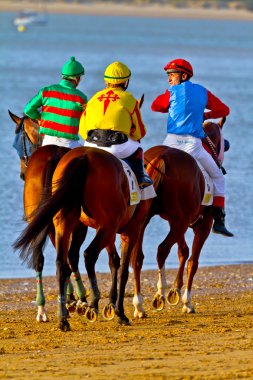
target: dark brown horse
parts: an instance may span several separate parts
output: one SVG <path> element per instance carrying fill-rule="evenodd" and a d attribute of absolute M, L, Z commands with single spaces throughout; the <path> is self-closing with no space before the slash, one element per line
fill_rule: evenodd
<path fill-rule="evenodd" d="M 20 177 L 25 180 L 23 197 L 24 201 L 24 216 L 28 223 L 30 223 L 34 212 L 47 194 L 51 194 L 51 185 L 53 173 L 60 159 L 69 149 L 52 145 L 48 146 L 40 147 L 41 143 L 38 131 L 39 129 L 38 124 L 26 116 L 21 118 L 15 115 L 9 111 L 10 116 L 16 125 L 14 147 L 18 152 L 20 159 L 21 166 Z M 43 252 L 45 243 L 48 235 L 54 245 L 54 228 L 52 223 L 49 229 L 40 236 L 40 244 L 34 244 L 33 249 L 34 250 L 32 260 L 28 265 L 36 271 L 37 291 L 36 302 L 38 307 L 38 311 L 36 319 L 40 322 L 46 322 L 48 319 L 45 308 L 45 299 L 42 280 L 42 273 L 44 265 L 44 257 Z M 81 280 L 78 270 L 79 252 L 81 246 L 85 238 L 87 227 L 80 223 L 74 233 L 69 254 L 69 258 L 76 282 L 77 292 L 79 298 L 78 309 L 80 313 L 84 312 L 86 300 L 86 291 Z M 69 299 L 74 301 L 73 288 L 69 285 L 68 294 Z"/>
<path fill-rule="evenodd" d="M 136 233 L 131 224 L 135 212 L 138 206 L 129 206 L 130 196 L 129 185 L 124 171 L 121 162 L 110 153 L 97 149 L 83 147 L 74 149 L 64 155 L 57 166 L 53 176 L 53 194 L 34 215 L 32 220 L 16 242 L 14 247 L 21 250 L 21 258 L 26 261 L 33 260 L 34 254 L 34 246 L 40 245 L 40 235 L 51 226 L 52 219 L 55 232 L 55 246 L 57 254 L 57 271 L 59 286 L 59 309 L 60 329 L 68 330 L 69 326 L 65 304 L 65 286 L 66 280 L 69 275 L 68 254 L 74 231 L 80 220 L 87 225 L 96 228 L 96 235 L 84 253 L 86 267 L 91 287 L 90 314 L 97 313 L 100 294 L 98 289 L 95 271 L 95 264 L 101 250 L 106 247 L 113 250 L 116 234 L 121 232 L 122 242 L 122 251 L 119 290 L 116 306 L 116 312 L 120 323 L 128 324 L 130 320 L 125 316 L 123 304 L 125 288 L 128 277 L 128 270 L 132 245 L 135 240 Z M 116 287 L 110 297 L 114 301 Z M 143 204 L 147 204 L 151 201 L 142 201 Z"/>
<path fill-rule="evenodd" d="M 191 302 L 191 291 L 194 277 L 198 268 L 199 257 L 203 246 L 210 232 L 213 223 L 212 206 L 205 206 L 201 204 L 204 196 L 205 182 L 203 174 L 194 158 L 182 151 L 164 146 L 156 146 L 145 152 L 145 161 L 147 165 L 147 172 L 152 178 L 156 175 L 156 171 L 163 172 L 157 190 L 157 197 L 153 199 L 148 218 L 142 223 L 141 232 L 142 237 L 149 221 L 154 215 L 158 215 L 169 222 L 170 231 L 162 243 L 158 246 L 157 259 L 159 276 L 157 285 L 158 289 L 153 301 L 153 306 L 160 311 L 165 305 L 165 291 L 167 287 L 165 276 L 165 262 L 173 245 L 177 243 L 178 247 L 179 269 L 174 284 L 167 297 L 168 302 L 172 305 L 178 304 L 180 299 L 185 265 L 188 259 L 187 270 L 187 279 L 183 296 L 182 294 L 183 311 L 187 313 L 195 313 L 194 307 Z M 135 248 L 132 257 L 132 264 L 134 272 L 135 282 L 134 298 L 133 303 L 135 308 L 134 317 L 144 317 L 145 313 L 142 303 L 140 280 L 140 275 L 144 257 L 140 240 Z M 225 121 L 225 117 L 218 124 L 209 122 L 204 124 L 204 129 L 208 137 L 204 142 L 216 161 L 219 151 L 219 147 L 225 147 L 221 142 L 221 130 Z M 189 259 L 189 249 L 185 240 L 185 232 L 190 226 L 193 230 L 194 236 L 191 255 Z M 224 145 L 228 150 L 228 144 L 226 140 Z"/>

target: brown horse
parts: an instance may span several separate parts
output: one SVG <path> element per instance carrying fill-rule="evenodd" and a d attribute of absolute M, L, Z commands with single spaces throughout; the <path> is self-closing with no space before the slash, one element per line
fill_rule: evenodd
<path fill-rule="evenodd" d="M 128 270 L 132 245 L 135 240 L 136 233 L 131 224 L 132 219 L 137 207 L 129 205 L 130 197 L 129 185 L 121 163 L 117 158 L 103 150 L 81 147 L 66 153 L 59 162 L 53 176 L 53 194 L 34 215 L 33 219 L 16 242 L 14 247 L 21 250 L 21 258 L 26 261 L 32 260 L 34 256 L 34 246 L 40 244 L 40 234 L 47 230 L 53 221 L 55 233 L 55 244 L 57 255 L 57 273 L 59 285 L 59 309 L 60 329 L 68 330 L 69 326 L 65 304 L 65 283 L 69 274 L 68 263 L 68 251 L 71 243 L 74 230 L 80 220 L 87 225 L 96 228 L 96 235 L 84 253 L 86 267 L 91 287 L 91 299 L 89 312 L 93 314 L 98 312 L 98 303 L 100 298 L 95 271 L 95 264 L 101 249 L 108 247 L 113 250 L 116 234 L 121 232 L 122 242 L 122 250 L 119 291 L 116 306 L 116 313 L 121 323 L 128 325 L 129 321 L 124 312 L 123 304 L 125 288 L 128 277 Z M 116 287 L 110 297 L 114 302 Z M 151 201 L 142 201 L 143 204 L 147 204 Z"/>
<path fill-rule="evenodd" d="M 53 173 L 60 159 L 69 149 L 52 145 L 48 146 L 40 147 L 41 143 L 38 132 L 39 128 L 38 124 L 26 116 L 21 118 L 9 111 L 10 116 L 16 125 L 14 146 L 18 153 L 20 158 L 21 166 L 20 177 L 25 180 L 23 197 L 24 201 L 24 216 L 29 224 L 32 219 L 32 215 L 43 200 L 44 197 L 51 193 L 51 185 Z M 44 231 L 44 234 L 40 236 L 40 244 L 34 244 L 33 258 L 29 266 L 34 268 L 36 272 L 37 290 L 36 302 L 38 307 L 36 320 L 40 322 L 46 322 L 48 319 L 45 308 L 45 299 L 42 280 L 42 273 L 44 265 L 44 260 L 43 249 L 48 235 L 54 245 L 54 229 L 52 224 L 49 229 Z M 78 308 L 77 312 L 84 313 L 86 298 L 86 291 L 81 280 L 78 270 L 79 252 L 81 246 L 85 238 L 87 227 L 80 223 L 74 233 L 69 254 L 69 258 L 76 282 L 77 292 L 79 299 Z M 69 279 L 69 285 L 68 294 L 69 302 L 74 301 L 73 288 Z"/>
<path fill-rule="evenodd" d="M 165 291 L 167 287 L 165 276 L 165 262 L 173 245 L 177 243 L 178 247 L 179 269 L 174 284 L 167 297 L 169 304 L 174 305 L 179 302 L 183 283 L 183 277 L 185 265 L 188 259 L 187 270 L 187 280 L 184 293 L 182 297 L 183 311 L 187 313 L 195 313 L 194 307 L 191 303 L 191 291 L 194 277 L 197 271 L 199 258 L 202 248 L 210 232 L 213 223 L 212 206 L 205 206 L 201 204 L 204 196 L 205 182 L 203 174 L 194 158 L 182 151 L 164 146 L 156 146 L 145 152 L 145 160 L 148 174 L 153 178 L 158 169 L 162 174 L 157 190 L 157 197 L 153 199 L 148 217 L 141 227 L 141 233 L 143 237 L 146 226 L 154 215 L 158 215 L 169 222 L 170 231 L 162 243 L 158 246 L 157 259 L 159 276 L 157 285 L 158 289 L 153 301 L 153 306 L 160 311 L 165 305 Z M 133 303 L 135 308 L 134 317 L 143 318 L 145 314 L 142 303 L 140 280 L 140 275 L 144 257 L 140 240 L 135 248 L 132 257 L 132 264 L 134 272 L 135 282 L 134 298 Z M 207 148 L 214 155 L 214 159 L 217 160 L 218 153 L 221 142 L 221 130 L 226 118 L 222 118 L 218 124 L 209 122 L 204 124 L 204 129 L 208 137 L 204 142 L 208 144 Z M 189 249 L 185 240 L 185 232 L 190 226 L 193 230 L 194 236 L 191 255 L 189 259 Z M 228 149 L 229 144 L 225 139 L 225 148 Z"/>

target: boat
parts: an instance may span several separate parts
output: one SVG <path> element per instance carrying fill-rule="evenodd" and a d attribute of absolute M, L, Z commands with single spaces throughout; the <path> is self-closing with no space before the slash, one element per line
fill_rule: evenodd
<path fill-rule="evenodd" d="M 16 27 L 22 26 L 26 26 L 30 24 L 44 25 L 48 22 L 47 21 L 46 13 L 43 12 L 43 13 L 30 10 L 25 10 L 21 12 L 14 18 L 13 22 Z"/>

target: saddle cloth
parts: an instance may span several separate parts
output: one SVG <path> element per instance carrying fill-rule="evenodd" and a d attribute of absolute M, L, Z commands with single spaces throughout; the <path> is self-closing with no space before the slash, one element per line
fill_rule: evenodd
<path fill-rule="evenodd" d="M 139 187 L 136 177 L 133 171 L 130 167 L 125 161 L 121 160 L 120 160 L 127 178 L 128 179 L 130 195 L 130 205 L 134 205 L 139 203 L 142 200 L 153 198 L 157 195 L 154 189 L 153 185 L 147 187 L 141 190 Z"/>
<path fill-rule="evenodd" d="M 209 206 L 213 204 L 213 182 L 212 180 L 206 171 L 201 164 L 197 161 L 198 165 L 201 170 L 205 180 L 205 191 L 203 199 L 201 204 L 205 206 Z"/>

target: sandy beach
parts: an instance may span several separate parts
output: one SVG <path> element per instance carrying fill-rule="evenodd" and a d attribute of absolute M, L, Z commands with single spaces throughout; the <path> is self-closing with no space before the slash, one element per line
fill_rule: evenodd
<path fill-rule="evenodd" d="M 176 18 L 203 19 L 236 20 L 253 21 L 253 12 L 235 9 L 217 9 L 213 8 L 209 9 L 197 8 L 177 8 L 167 5 L 161 5 L 157 4 L 151 5 L 140 5 L 116 4 L 108 2 L 92 2 L 84 4 L 60 2 L 54 2 L 46 4 L 45 8 L 48 13 L 65 13 L 74 14 L 114 16 L 148 17 L 167 18 Z M 36 3 L 27 1 L 16 1 L 0 0 L 0 12 L 17 12 L 26 9 L 41 10 L 41 6 L 36 5 Z"/>
<path fill-rule="evenodd" d="M 141 380 L 154 379 L 158 380 L 171 379 L 199 380 L 208 379 L 253 379 L 253 264 L 200 268 L 196 276 L 193 289 L 192 300 L 196 309 L 196 314 L 183 314 L 180 304 L 174 307 L 167 305 L 160 313 L 152 308 L 151 302 L 156 290 L 157 275 L 156 271 L 143 271 L 142 278 L 144 304 L 149 318 L 142 320 L 131 320 L 132 325 L 127 327 L 119 326 L 117 320 L 105 321 L 100 314 L 97 322 L 92 324 L 83 317 L 75 313 L 70 317 L 71 331 L 66 333 L 61 332 L 57 326 L 56 277 L 45 277 L 44 284 L 47 301 L 47 309 L 50 321 L 46 323 L 36 323 L 35 284 L 33 279 L 20 279 L 0 280 L 0 378 L 24 379 L 82 379 L 86 378 L 97 379 L 136 379 Z M 111 275 L 98 273 L 98 280 L 102 295 L 100 308 L 107 302 Z M 131 273 L 127 288 L 125 303 L 127 315 L 131 317 L 133 311 L 132 302 L 133 279 Z M 167 281 L 172 283 L 175 276 L 175 270 L 167 270 Z M 83 275 L 83 281 L 87 287 L 87 276 Z"/>

